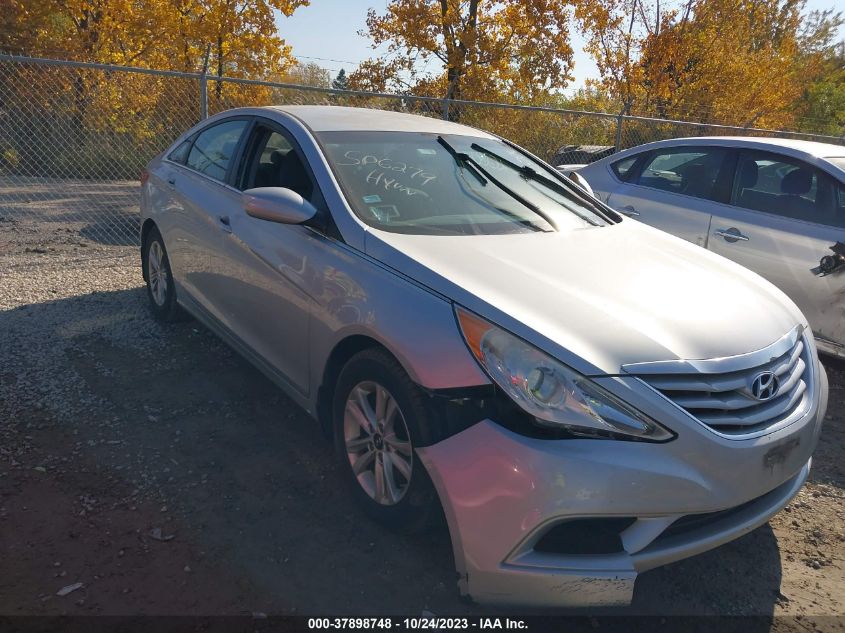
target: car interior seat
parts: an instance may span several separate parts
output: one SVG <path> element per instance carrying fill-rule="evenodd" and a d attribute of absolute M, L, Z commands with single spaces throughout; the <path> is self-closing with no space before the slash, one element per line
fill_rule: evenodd
<path fill-rule="evenodd" d="M 815 201 L 806 196 L 810 193 L 813 182 L 813 173 L 805 168 L 797 168 L 787 173 L 781 182 L 781 194 L 778 198 L 778 212 L 789 217 L 800 219 L 813 220 L 816 209 Z"/>
<path fill-rule="evenodd" d="M 306 199 L 310 199 L 312 192 L 312 184 L 308 175 L 302 163 L 296 153 L 292 150 L 285 153 L 279 165 L 277 181 L 274 186 L 284 187 L 294 191 Z"/>
<path fill-rule="evenodd" d="M 753 160 L 745 160 L 740 168 L 738 181 L 736 185 L 736 204 L 743 207 L 763 211 L 771 211 L 776 204 L 777 194 L 765 192 L 755 189 L 758 183 L 759 177 L 759 165 Z"/>
<path fill-rule="evenodd" d="M 711 172 L 707 165 L 692 165 L 686 168 L 682 175 L 681 188 L 680 193 L 701 198 L 709 198 L 712 191 L 713 185 L 713 180 L 710 176 Z"/>
<path fill-rule="evenodd" d="M 277 183 L 278 179 L 278 175 L 286 154 L 290 151 L 273 150 L 270 155 L 270 162 L 260 162 L 257 168 L 254 180 L 254 187 L 260 187 L 279 186 Z"/>

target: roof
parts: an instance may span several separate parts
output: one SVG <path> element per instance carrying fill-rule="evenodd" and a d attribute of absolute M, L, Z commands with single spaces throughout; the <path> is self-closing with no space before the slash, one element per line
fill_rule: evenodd
<path fill-rule="evenodd" d="M 271 106 L 271 108 L 287 113 L 297 118 L 313 131 L 317 132 L 340 131 L 399 131 L 462 135 L 492 138 L 490 134 L 474 128 L 432 117 L 375 109 L 320 105 L 286 105 L 282 106 Z"/>
<path fill-rule="evenodd" d="M 675 138 L 657 142 L 672 144 L 684 143 L 697 144 L 709 143 L 721 145 L 736 145 L 748 147 L 780 147 L 790 149 L 820 158 L 840 156 L 845 156 L 845 146 L 820 142 L 794 139 L 788 139 L 772 137 L 730 136 L 711 136 L 707 137 L 697 137 Z"/>

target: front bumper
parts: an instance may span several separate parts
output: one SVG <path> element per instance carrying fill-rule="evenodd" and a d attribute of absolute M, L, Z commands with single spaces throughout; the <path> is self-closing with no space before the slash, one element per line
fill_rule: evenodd
<path fill-rule="evenodd" d="M 770 435 L 740 441 L 725 439 L 698 424 L 679 429 L 679 438 L 666 444 L 596 440 L 541 440 L 518 435 L 487 419 L 437 444 L 417 450 L 438 491 L 450 529 L 461 593 L 478 602 L 547 607 L 620 606 L 629 605 L 638 573 L 709 550 L 738 537 L 765 523 L 794 497 L 807 478 L 827 404 L 827 382 L 822 369 L 816 408 L 802 419 Z M 593 554 L 552 552 L 534 548 L 551 529 L 574 519 L 609 519 L 628 516 L 634 522 L 620 533 L 620 551 Z M 678 415 L 667 408 L 666 415 Z"/>

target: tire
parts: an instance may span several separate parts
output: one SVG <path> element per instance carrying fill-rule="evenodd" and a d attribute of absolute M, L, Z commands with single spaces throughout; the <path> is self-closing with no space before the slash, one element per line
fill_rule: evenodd
<path fill-rule="evenodd" d="M 335 448 L 341 471 L 357 501 L 371 518 L 393 530 L 406 533 L 419 532 L 432 525 L 440 513 L 439 500 L 428 474 L 416 454 L 415 447 L 432 444 L 435 439 L 434 422 L 426 404 L 426 396 L 411 380 L 397 361 L 382 349 L 368 349 L 357 354 L 349 360 L 340 373 L 334 392 L 332 408 Z M 378 417 L 378 398 L 383 398 L 383 410 L 394 410 L 388 402 L 393 401 L 396 405 L 393 415 Z M 375 419 L 383 426 L 371 433 L 364 429 Z M 370 417 L 364 412 L 363 400 L 370 404 Z M 357 475 L 353 463 L 362 466 Z M 381 469 L 381 486 L 378 474 Z M 366 456 L 373 452 L 372 459 Z"/>
<path fill-rule="evenodd" d="M 172 322 L 181 320 L 182 312 L 176 300 L 176 291 L 174 286 L 172 273 L 164 242 L 158 229 L 154 226 L 145 238 L 142 254 L 142 263 L 146 280 L 147 292 L 153 316 L 158 320 L 164 322 Z"/>

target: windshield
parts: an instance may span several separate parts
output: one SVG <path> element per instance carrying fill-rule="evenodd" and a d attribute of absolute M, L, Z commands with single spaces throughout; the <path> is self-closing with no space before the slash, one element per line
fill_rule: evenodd
<path fill-rule="evenodd" d="M 399 132 L 327 132 L 317 134 L 351 207 L 363 221 L 382 230 L 405 233 L 441 235 L 480 235 L 553 231 L 604 225 L 609 223 L 592 201 L 546 168 L 503 142 L 490 138 Z"/>

